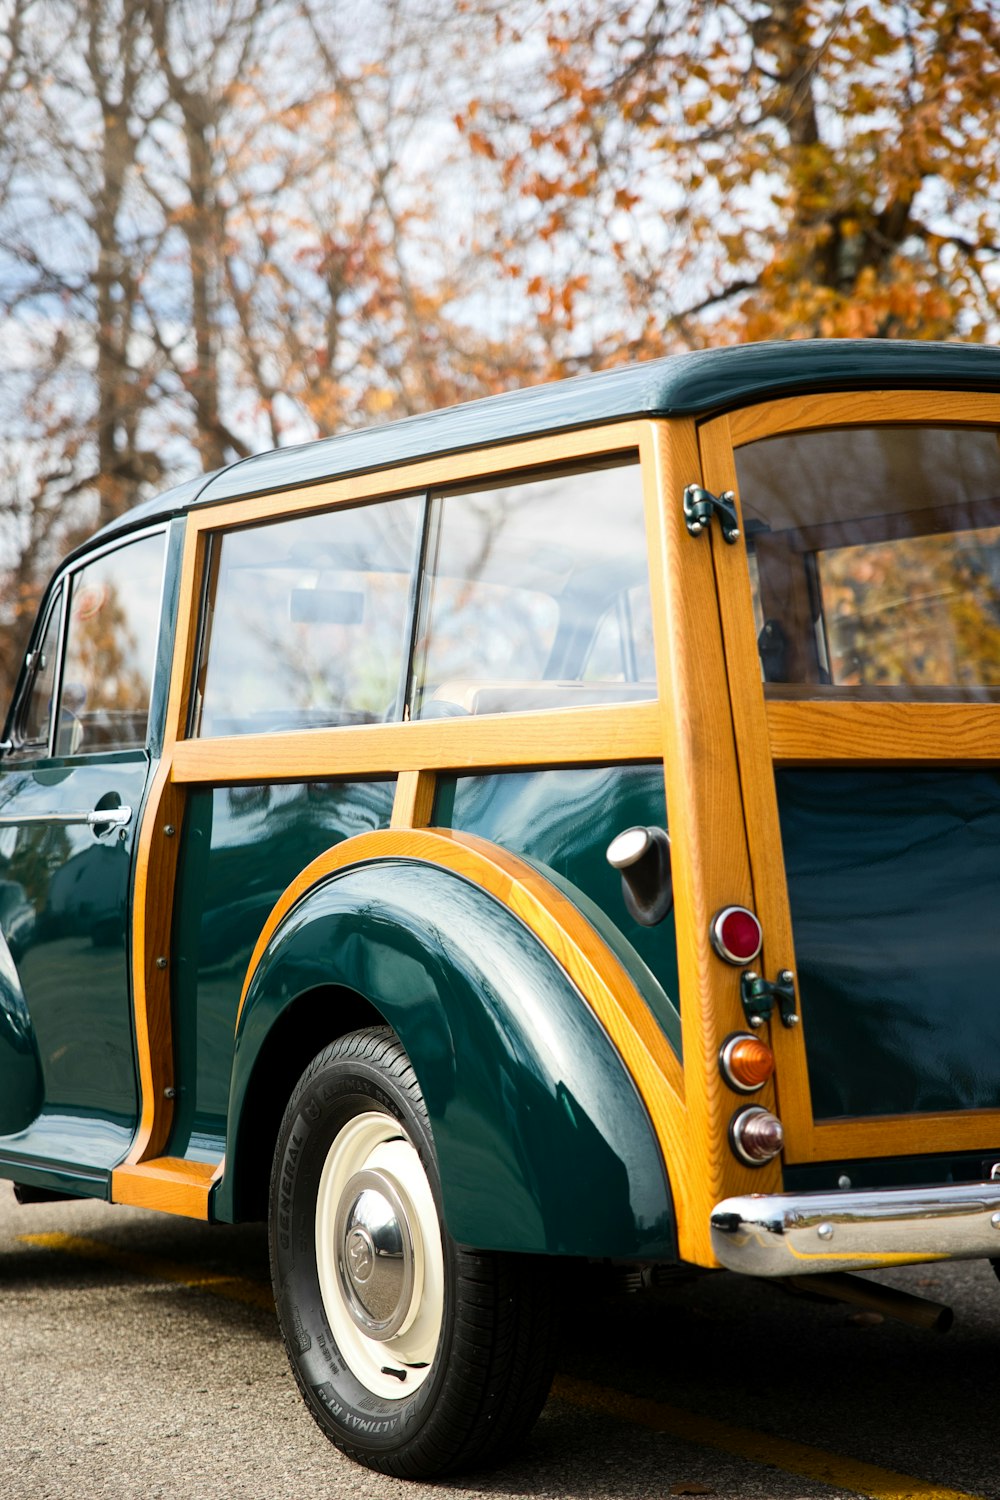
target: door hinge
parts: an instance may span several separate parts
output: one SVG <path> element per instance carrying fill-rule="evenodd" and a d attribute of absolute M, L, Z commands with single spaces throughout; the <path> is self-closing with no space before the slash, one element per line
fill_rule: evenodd
<path fill-rule="evenodd" d="M 718 516 L 724 539 L 729 544 L 735 543 L 740 536 L 739 523 L 735 505 L 734 491 L 726 491 L 717 496 L 697 485 L 688 485 L 683 494 L 683 509 L 688 532 L 698 537 L 709 523 L 713 514 Z"/>
<path fill-rule="evenodd" d="M 779 972 L 776 982 L 768 981 L 754 971 L 746 970 L 741 977 L 741 997 L 747 1021 L 751 1026 L 758 1027 L 771 1018 L 773 1007 L 777 1004 L 780 1020 L 785 1027 L 793 1027 L 799 1024 L 800 1018 L 796 1010 L 796 1000 L 794 974 L 787 968 Z"/>

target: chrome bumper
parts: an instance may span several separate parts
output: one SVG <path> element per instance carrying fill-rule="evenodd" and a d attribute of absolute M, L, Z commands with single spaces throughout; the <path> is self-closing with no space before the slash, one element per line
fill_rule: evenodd
<path fill-rule="evenodd" d="M 732 1270 L 755 1276 L 783 1276 L 855 1270 L 938 1259 L 1000 1257 L 1000 1180 L 928 1188 L 746 1196 L 723 1200 L 711 1214 L 711 1241 L 718 1260 Z"/>

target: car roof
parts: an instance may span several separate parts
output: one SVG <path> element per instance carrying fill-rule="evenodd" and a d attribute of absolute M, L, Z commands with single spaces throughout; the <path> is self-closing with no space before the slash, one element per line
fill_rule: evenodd
<path fill-rule="evenodd" d="M 101 539 L 206 505 L 389 468 L 417 459 L 437 457 L 522 439 L 635 418 L 691 416 L 703 417 L 767 398 L 824 391 L 893 388 L 1000 389 L 1000 349 L 982 345 L 885 340 L 790 340 L 706 349 L 521 389 L 397 421 L 250 456 L 212 474 L 201 475 L 131 509 L 99 532 Z"/>

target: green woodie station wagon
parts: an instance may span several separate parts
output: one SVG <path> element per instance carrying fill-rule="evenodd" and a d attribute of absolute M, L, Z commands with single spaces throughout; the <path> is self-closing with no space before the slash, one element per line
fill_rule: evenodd
<path fill-rule="evenodd" d="M 247 460 L 140 505 L 70 557 L 49 586 L 8 718 L 0 767 L 0 1165 L 23 1201 L 83 1195 L 224 1222 L 269 1216 L 275 1299 L 292 1368 L 317 1422 L 352 1457 L 393 1474 L 422 1477 L 493 1459 L 530 1427 L 549 1389 L 561 1257 L 815 1276 L 942 1258 L 1000 1255 L 1000 350 L 966 346 L 805 341 L 708 351 L 540 388 Z"/>

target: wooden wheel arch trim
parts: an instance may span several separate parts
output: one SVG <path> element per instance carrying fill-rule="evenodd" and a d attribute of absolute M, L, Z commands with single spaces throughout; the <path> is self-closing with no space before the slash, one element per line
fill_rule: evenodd
<path fill-rule="evenodd" d="M 444 829 L 398 827 L 357 835 L 331 848 L 307 865 L 275 903 L 251 955 L 237 1015 L 237 1028 L 254 977 L 266 948 L 287 915 L 309 891 L 328 877 L 355 866 L 387 859 L 411 859 L 459 874 L 493 896 L 535 934 L 568 975 L 606 1031 L 628 1071 L 647 1110 L 665 1160 L 679 1218 L 687 1195 L 687 1124 L 682 1067 L 628 973 L 572 902 L 523 859 L 475 835 Z"/>

